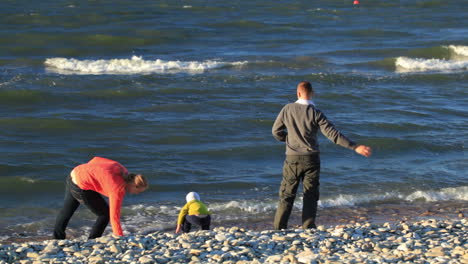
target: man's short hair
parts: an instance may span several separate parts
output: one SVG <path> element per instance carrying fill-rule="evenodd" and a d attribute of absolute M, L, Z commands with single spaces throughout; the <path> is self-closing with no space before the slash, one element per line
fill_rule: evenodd
<path fill-rule="evenodd" d="M 297 89 L 302 91 L 308 94 L 312 94 L 314 92 L 312 86 L 310 82 L 306 81 L 303 81 L 298 84 Z"/>

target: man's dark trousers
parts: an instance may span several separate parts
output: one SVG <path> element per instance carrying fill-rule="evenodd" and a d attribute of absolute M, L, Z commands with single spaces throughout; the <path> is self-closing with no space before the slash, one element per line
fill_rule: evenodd
<path fill-rule="evenodd" d="M 319 186 L 320 164 L 320 159 L 318 154 L 313 155 L 296 155 L 287 155 L 283 167 L 283 177 L 279 193 L 280 198 L 274 221 L 274 228 L 278 230 L 283 229 L 287 229 L 288 220 L 291 213 L 299 184 L 302 180 L 303 186 L 303 199 L 302 222 L 303 229 L 316 228 L 315 221 L 317 210 L 317 205 L 319 198 Z"/>

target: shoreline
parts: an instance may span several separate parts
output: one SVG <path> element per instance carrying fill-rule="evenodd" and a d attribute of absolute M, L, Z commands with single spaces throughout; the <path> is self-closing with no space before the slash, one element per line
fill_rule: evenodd
<path fill-rule="evenodd" d="M 237 227 L 219 227 L 206 231 L 196 231 L 186 234 L 178 234 L 163 232 L 155 232 L 150 234 L 115 238 L 109 235 L 93 240 L 74 239 L 70 240 L 48 240 L 39 242 L 0 244 L 0 264 L 7 263 L 33 264 L 38 263 L 190 263 L 223 263 L 236 264 L 259 263 L 436 263 L 464 264 L 468 262 L 468 246 L 466 242 L 466 236 L 468 229 L 468 220 L 465 218 L 441 220 L 433 219 L 422 220 L 411 223 L 402 222 L 381 224 L 359 223 L 334 226 L 328 228 L 322 225 L 314 229 L 290 229 L 278 231 L 273 230 L 255 231 Z"/>
<path fill-rule="evenodd" d="M 439 201 L 435 202 L 413 203 L 383 204 L 368 206 L 338 207 L 319 208 L 316 222 L 317 226 L 322 225 L 329 227 L 351 224 L 364 223 L 379 224 L 401 222 L 415 222 L 420 220 L 435 219 L 439 220 L 460 219 L 468 217 L 468 203 L 464 201 Z M 250 230 L 260 231 L 273 229 L 274 212 L 261 219 L 252 220 L 250 219 L 223 223 L 224 227 L 240 226 Z M 290 229 L 296 229 L 301 228 L 301 209 L 294 208 L 290 217 L 288 227 Z"/>
<path fill-rule="evenodd" d="M 294 210 L 291 216 L 289 229 L 280 231 L 272 230 L 270 215 L 267 220 L 227 222 L 220 226 L 216 223 L 209 231 L 196 231 L 186 234 L 175 234 L 173 230 L 167 230 L 115 238 L 109 234 L 95 240 L 88 240 L 83 237 L 61 240 L 52 240 L 48 237 L 25 238 L 0 243 L 0 264 L 9 263 L 33 264 L 40 263 L 203 263 L 225 263 L 236 264 L 259 263 L 419 263 L 436 263 L 463 264 L 468 263 L 468 246 L 466 239 L 468 232 L 468 219 L 463 213 L 468 205 L 462 201 L 451 201 L 450 205 L 440 202 L 405 205 L 398 204 L 384 206 L 336 208 L 320 209 L 317 221 L 317 229 L 304 230 L 300 228 L 300 211 Z"/>
<path fill-rule="evenodd" d="M 319 208 L 316 222 L 317 226 L 322 225 L 329 227 L 341 225 L 361 223 L 382 224 L 387 222 L 391 223 L 400 222 L 414 222 L 419 220 L 432 219 L 444 220 L 445 219 L 462 219 L 468 217 L 468 203 L 464 201 L 439 201 L 435 202 L 382 204 L 369 206 L 338 207 Z M 253 218 L 230 220 L 217 220 L 215 215 L 214 221 L 212 221 L 211 229 L 218 227 L 225 227 L 227 228 L 236 226 L 242 228 L 254 231 L 261 231 L 273 229 L 274 211 L 261 218 Z M 0 244 L 4 244 L 34 242 L 38 242 L 52 239 L 52 236 L 36 235 L 26 235 L 18 236 L 11 235 L 6 239 L 0 242 Z M 294 229 L 301 228 L 301 210 L 297 208 L 293 208 L 289 221 L 288 229 Z M 79 230 L 67 230 L 69 239 L 77 239 L 85 235 Z M 152 230 L 152 232 L 162 232 L 173 233 L 175 229 L 175 223 L 173 228 L 168 228 L 161 230 Z M 148 233 L 138 233 L 137 230 L 129 230 L 130 235 L 134 234 L 143 235 Z M 111 233 L 109 226 L 105 231 L 104 235 Z"/>

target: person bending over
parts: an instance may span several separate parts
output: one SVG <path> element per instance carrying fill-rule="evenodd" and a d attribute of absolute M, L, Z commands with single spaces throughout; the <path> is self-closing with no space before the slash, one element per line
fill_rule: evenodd
<path fill-rule="evenodd" d="M 130 173 L 125 167 L 116 161 L 101 157 L 95 157 L 87 163 L 78 166 L 73 169 L 66 181 L 66 189 L 65 193 L 64 204 L 56 219 L 53 235 L 54 239 L 65 239 L 66 235 L 65 230 L 72 216 L 80 204 L 87 206 L 97 217 L 89 235 L 89 239 L 100 237 L 103 233 L 110 220 L 112 228 L 113 234 L 117 236 L 123 236 L 123 233 L 120 221 L 120 214 L 122 202 L 126 193 L 134 194 L 138 194 L 144 191 L 149 187 L 146 179 L 143 175 Z M 109 206 L 103 197 L 104 196 L 108 197 L 109 201 Z"/>

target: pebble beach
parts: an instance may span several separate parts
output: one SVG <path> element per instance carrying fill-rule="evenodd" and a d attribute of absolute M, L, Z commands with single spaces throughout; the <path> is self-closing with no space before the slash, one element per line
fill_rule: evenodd
<path fill-rule="evenodd" d="M 231 1 L 224 0 L 78 1 L 0 1 L 0 132 L 0 264 L 79 263 L 337 263 L 467 263 L 468 179 L 466 154 L 468 103 L 468 21 L 466 17 L 466 0 L 370 1 Z M 301 81 L 310 81 L 314 88 L 314 104 L 352 141 L 373 147 L 373 157 L 365 158 L 319 135 L 321 165 L 319 206 L 315 230 L 301 230 L 303 200 L 299 190 L 287 230 L 272 230 L 285 155 L 285 145 L 271 136 L 273 123 L 283 106 L 296 101 L 296 85 Z M 110 225 L 100 239 L 86 239 L 96 215 L 82 205 L 67 226 L 67 240 L 51 240 L 54 223 L 63 205 L 65 181 L 72 169 L 96 156 L 117 160 L 130 171 L 145 175 L 151 187 L 142 194 L 126 196 L 121 208 L 124 237 L 112 237 Z M 178 214 L 187 193 L 196 190 L 213 215 L 211 230 L 174 234 Z"/>
<path fill-rule="evenodd" d="M 176 234 L 172 232 L 156 232 L 144 235 L 130 236 L 118 238 L 109 235 L 93 240 L 80 239 L 60 240 L 50 240 L 35 242 L 0 244 L 0 263 L 20 263 L 24 264 L 49 263 L 202 263 L 229 263 L 233 264 L 252 263 L 451 263 L 468 263 L 468 219 L 428 219 L 411 222 L 400 221 L 377 224 L 368 222 L 330 226 L 321 225 L 314 229 L 307 230 L 299 229 L 254 231 L 238 227 L 217 227 L 208 231 L 196 231 L 184 234 Z"/>

